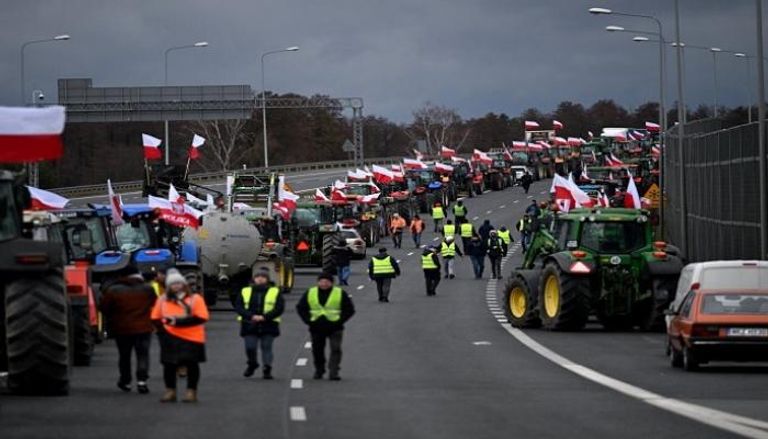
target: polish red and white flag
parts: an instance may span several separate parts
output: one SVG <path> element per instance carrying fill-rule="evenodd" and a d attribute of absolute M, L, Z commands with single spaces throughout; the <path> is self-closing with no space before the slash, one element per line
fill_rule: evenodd
<path fill-rule="evenodd" d="M 297 205 L 297 201 L 300 196 L 292 192 L 285 183 L 285 176 L 280 175 L 278 179 L 278 201 L 290 211 L 296 210 Z"/>
<path fill-rule="evenodd" d="M 473 154 L 473 158 L 472 156 L 473 161 L 484 163 L 488 165 L 492 164 L 493 163 L 493 159 L 484 152 L 477 149 L 474 149 Z"/>
<path fill-rule="evenodd" d="M 525 130 L 534 130 L 540 127 L 539 123 L 535 121 L 532 121 L 526 120 L 524 124 L 525 126 Z"/>
<path fill-rule="evenodd" d="M 17 163 L 34 162 L 57 159 L 63 155 L 63 148 L 61 137 L 65 123 L 65 110 L 63 106 L 50 106 L 37 108 L 15 107 L 0 107 L 0 163 Z"/>
<path fill-rule="evenodd" d="M 346 194 L 341 190 L 332 187 L 330 200 L 333 201 L 347 201 L 348 199 Z"/>
<path fill-rule="evenodd" d="M 27 186 L 31 197 L 31 209 L 36 210 L 53 210 L 65 208 L 69 200 L 66 198 L 52 192 L 29 186 Z"/>
<path fill-rule="evenodd" d="M 120 195 L 114 193 L 110 180 L 108 179 L 107 183 L 108 195 L 112 217 L 112 223 L 117 226 L 124 224 L 123 217 L 123 204 Z"/>
<path fill-rule="evenodd" d="M 199 149 L 206 141 L 206 139 L 196 134 L 194 134 L 192 142 L 188 152 L 189 159 L 194 160 L 198 159 L 200 155 Z"/>
<path fill-rule="evenodd" d="M 409 170 L 407 169 L 420 170 L 427 169 L 427 165 L 421 161 L 422 160 L 416 159 L 417 160 L 407 158 L 403 158 L 403 169 Z"/>
<path fill-rule="evenodd" d="M 422 159 L 423 161 L 424 156 L 421 152 L 415 149 L 412 150 L 417 160 L 421 161 Z"/>
<path fill-rule="evenodd" d="M 378 199 L 380 195 L 380 193 L 375 193 L 363 196 L 358 199 L 358 202 L 362 204 L 371 204 L 375 203 Z"/>
<path fill-rule="evenodd" d="M 452 173 L 454 169 L 452 166 L 438 162 L 436 162 L 435 165 L 435 172 L 443 174 L 447 174 Z"/>
<path fill-rule="evenodd" d="M 627 189 L 625 193 L 624 200 L 624 206 L 627 208 L 641 209 L 642 207 L 641 199 L 637 188 L 634 179 L 628 169 L 627 172 L 629 179 L 629 181 Z"/>
<path fill-rule="evenodd" d="M 318 188 L 315 193 L 315 201 L 318 202 L 326 202 L 331 200 Z"/>
<path fill-rule="evenodd" d="M 149 195 L 148 199 L 148 203 L 150 207 L 158 210 L 158 218 L 170 224 L 181 227 L 199 228 L 200 224 L 200 219 L 204 213 L 187 204 L 185 198 L 180 195 L 171 183 L 169 189 L 168 200 Z"/>
<path fill-rule="evenodd" d="M 391 183 L 394 179 L 394 175 L 393 171 L 377 165 L 373 165 L 372 170 L 375 181 L 384 184 Z"/>
<path fill-rule="evenodd" d="M 562 137 L 554 137 L 554 144 L 557 146 L 568 146 L 569 144 L 568 140 Z"/>
<path fill-rule="evenodd" d="M 450 158 L 455 156 L 456 155 L 456 151 L 454 149 L 448 148 L 444 146 L 441 146 L 441 149 L 440 154 L 442 158 Z"/>
<path fill-rule="evenodd" d="M 158 160 L 162 158 L 162 153 L 159 147 L 161 145 L 162 141 L 159 139 L 147 134 L 142 134 L 142 139 L 144 150 L 144 158 L 147 160 Z"/>
<path fill-rule="evenodd" d="M 552 124 L 554 130 L 561 130 L 564 128 L 564 124 L 557 120 L 553 120 Z"/>
<path fill-rule="evenodd" d="M 648 131 L 655 132 L 659 132 L 661 128 L 662 127 L 658 124 L 650 122 L 645 122 L 645 127 Z"/>
<path fill-rule="evenodd" d="M 391 166 L 391 170 L 394 171 L 402 171 L 402 166 L 398 164 L 392 164 Z"/>

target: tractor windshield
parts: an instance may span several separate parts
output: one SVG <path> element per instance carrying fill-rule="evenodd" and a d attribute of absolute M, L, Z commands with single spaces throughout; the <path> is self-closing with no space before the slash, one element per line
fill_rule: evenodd
<path fill-rule="evenodd" d="M 10 182 L 0 183 L 0 241 L 14 238 L 20 235 L 19 213 L 17 210 L 14 200 L 14 196 L 11 183 Z"/>
<path fill-rule="evenodd" d="M 97 217 L 89 218 L 74 218 L 68 219 L 64 228 L 64 232 L 66 235 L 66 242 L 69 243 L 68 250 L 71 254 L 72 260 L 81 260 L 87 258 L 89 253 L 98 254 L 108 249 L 109 245 L 103 225 L 102 219 Z M 92 248 L 86 250 L 79 245 L 81 232 L 85 230 L 90 231 Z"/>
<path fill-rule="evenodd" d="M 146 222 L 140 221 L 132 221 L 118 226 L 116 234 L 117 239 L 120 250 L 124 252 L 132 252 L 140 249 L 147 248 L 151 245 L 151 236 Z"/>
<path fill-rule="evenodd" d="M 299 228 L 309 228 L 318 225 L 320 222 L 320 209 L 306 208 L 297 208 L 293 214 L 293 218 Z"/>
<path fill-rule="evenodd" d="M 596 252 L 601 253 L 625 253 L 634 251 L 646 245 L 646 240 L 645 225 L 632 221 L 609 221 L 607 222 L 585 222 L 582 227 L 580 245 Z"/>

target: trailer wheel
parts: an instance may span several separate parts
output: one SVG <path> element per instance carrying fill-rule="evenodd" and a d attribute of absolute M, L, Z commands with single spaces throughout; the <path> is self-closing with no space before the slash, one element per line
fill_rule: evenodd
<path fill-rule="evenodd" d="M 65 282 L 61 269 L 55 269 L 42 276 L 16 280 L 7 285 L 4 298 L 5 316 L 4 334 L 8 369 L 8 387 L 14 392 L 27 394 L 66 395 L 69 389 L 70 358 L 69 307 L 67 301 Z"/>

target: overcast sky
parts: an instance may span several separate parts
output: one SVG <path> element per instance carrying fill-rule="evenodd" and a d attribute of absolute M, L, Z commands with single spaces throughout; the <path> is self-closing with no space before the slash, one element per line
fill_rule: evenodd
<path fill-rule="evenodd" d="M 657 15 L 663 22 L 667 39 L 674 40 L 673 0 L 154 0 L 2 0 L 0 23 L 0 101 L 2 105 L 20 104 L 19 48 L 22 42 L 68 32 L 71 41 L 30 46 L 26 52 L 27 92 L 41 88 L 51 102 L 55 98 L 57 77 L 92 77 L 95 86 L 133 86 L 162 85 L 164 49 L 205 39 L 209 48 L 172 52 L 170 60 L 170 82 L 174 84 L 247 84 L 260 88 L 259 57 L 263 51 L 298 45 L 302 50 L 267 58 L 267 88 L 275 91 L 364 97 L 366 114 L 379 114 L 401 122 L 411 120 L 411 111 L 428 100 L 457 109 L 464 118 L 480 116 L 490 111 L 516 115 L 530 106 L 549 112 L 563 99 L 590 104 L 600 98 L 611 98 L 631 108 L 658 97 L 658 48 L 652 44 L 631 42 L 632 34 L 604 32 L 605 25 L 616 24 L 631 29 L 653 31 L 654 23 L 641 19 L 589 15 L 586 10 L 594 5 L 619 11 Z M 682 40 L 691 44 L 756 53 L 754 2 L 749 0 L 681 0 Z M 711 53 L 690 50 L 687 54 L 687 100 L 691 105 L 713 102 L 713 62 Z M 743 61 L 724 53 L 719 57 L 720 103 L 733 106 L 747 102 L 746 70 Z M 668 51 L 670 95 L 674 94 L 674 51 Z"/>

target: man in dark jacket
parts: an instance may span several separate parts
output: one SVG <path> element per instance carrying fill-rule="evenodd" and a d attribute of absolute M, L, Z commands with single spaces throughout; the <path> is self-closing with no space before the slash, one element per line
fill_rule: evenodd
<path fill-rule="evenodd" d="M 422 267 L 424 274 L 426 285 L 426 292 L 427 296 L 435 296 L 437 287 L 440 282 L 440 278 L 441 268 L 438 256 L 438 252 L 436 247 L 430 246 L 425 248 L 422 257 Z"/>
<path fill-rule="evenodd" d="M 527 171 L 525 171 L 525 173 L 521 178 L 521 185 L 523 188 L 525 192 L 525 194 L 528 194 L 531 185 L 533 180 L 531 174 Z"/>
<path fill-rule="evenodd" d="M 389 295 L 392 279 L 400 275 L 400 268 L 396 260 L 388 254 L 386 248 L 381 247 L 377 256 L 372 257 L 369 263 L 368 270 L 370 279 L 376 282 L 379 298 L 379 302 L 389 303 Z"/>
<path fill-rule="evenodd" d="M 502 257 L 507 253 L 507 244 L 500 238 L 495 230 L 492 230 L 487 243 L 487 254 L 490 260 L 492 272 L 492 279 L 502 279 L 501 266 Z"/>
<path fill-rule="evenodd" d="M 348 280 L 351 273 L 350 261 L 353 255 L 353 253 L 349 246 L 344 242 L 343 244 L 334 247 L 334 260 L 339 278 L 339 285 L 348 285 Z"/>
<path fill-rule="evenodd" d="M 278 287 L 270 282 L 269 273 L 266 269 L 255 273 L 252 284 L 242 289 L 239 296 L 235 297 L 234 306 L 241 324 L 240 335 L 244 338 L 247 363 L 247 367 L 243 375 L 250 378 L 259 366 L 258 359 L 258 349 L 261 348 L 263 367 L 263 378 L 268 380 L 272 379 L 273 344 L 275 338 L 280 335 L 280 317 L 284 310 L 284 300 Z"/>
<path fill-rule="evenodd" d="M 344 325 L 355 313 L 353 302 L 346 292 L 333 284 L 333 276 L 327 273 L 322 273 L 318 278 L 317 285 L 308 289 L 296 305 L 296 310 L 302 321 L 309 326 L 315 370 L 314 379 L 322 379 L 326 371 L 326 361 L 325 352 L 326 340 L 330 345 L 330 356 L 327 366 L 330 373 L 329 379 L 335 381 L 341 380 L 339 373 L 342 354 L 342 344 Z"/>
<path fill-rule="evenodd" d="M 135 267 L 127 267 L 118 274 L 118 279 L 109 285 L 101 299 L 100 309 L 106 322 L 108 334 L 115 338 L 119 356 L 119 368 L 120 376 L 117 386 L 125 392 L 131 391 L 132 371 L 132 352 L 136 353 L 136 368 L 137 390 L 144 395 L 149 392 L 147 384 L 149 369 L 149 354 L 151 338 L 154 328 L 151 318 L 151 312 L 155 302 L 156 296 L 152 288 L 144 279 Z"/>
<path fill-rule="evenodd" d="M 470 257 L 473 267 L 475 279 L 481 279 L 484 271 L 484 261 L 486 254 L 486 249 L 485 245 L 478 235 L 474 234 L 470 241 L 466 252 Z"/>
<path fill-rule="evenodd" d="M 492 224 L 491 226 L 490 220 L 486 219 L 483 224 L 478 230 L 479 235 L 482 242 L 486 243 L 490 235 L 491 230 L 495 229 L 495 228 Z"/>

